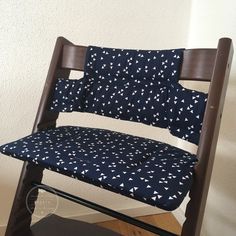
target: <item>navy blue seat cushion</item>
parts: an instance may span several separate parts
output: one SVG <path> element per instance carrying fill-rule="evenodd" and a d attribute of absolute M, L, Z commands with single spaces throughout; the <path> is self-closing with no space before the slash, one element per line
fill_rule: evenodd
<path fill-rule="evenodd" d="M 198 144 L 200 136 L 205 108 L 207 100 L 207 94 L 194 90 L 187 89 L 181 86 L 180 84 L 176 83 L 169 86 L 168 95 L 168 109 L 167 107 L 168 127 L 170 133 L 180 138 L 184 139 L 193 143 Z"/>
<path fill-rule="evenodd" d="M 40 165 L 46 168 L 60 173 L 124 195 L 166 210 L 172 210 L 176 208 L 180 205 L 190 188 L 193 176 L 194 166 L 197 160 L 195 155 L 164 143 L 148 139 L 102 129 L 69 126 L 66 126 L 39 132 L 0 147 L 0 151 L 5 154 L 19 159 Z"/>

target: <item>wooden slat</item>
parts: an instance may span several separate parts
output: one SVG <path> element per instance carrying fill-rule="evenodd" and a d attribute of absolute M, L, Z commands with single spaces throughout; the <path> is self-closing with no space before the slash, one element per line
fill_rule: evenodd
<path fill-rule="evenodd" d="M 197 153 L 197 157 L 199 161 L 195 167 L 195 178 L 189 194 L 190 198 L 185 212 L 186 220 L 183 226 L 182 236 L 200 236 L 201 227 L 207 198 L 207 196 L 211 177 L 218 137 L 223 108 L 229 77 L 233 54 L 233 46 L 231 38 L 220 38 L 218 45 L 214 69 L 212 73 L 212 79 L 208 95 L 208 99 L 202 127 L 200 139 Z"/>
<path fill-rule="evenodd" d="M 82 46 L 66 45 L 65 45 L 63 49 L 62 65 L 62 68 L 65 68 L 75 70 L 83 71 L 86 57 L 87 47 Z"/>
<path fill-rule="evenodd" d="M 213 69 L 215 58 L 216 53 L 216 49 L 188 49 L 184 51 L 184 61 L 181 70 L 180 80 L 195 80 L 210 81 Z M 85 59 L 86 57 L 87 47 L 83 46 L 65 45 L 63 49 L 62 68 L 65 68 L 75 70 L 83 71 L 84 67 Z"/>
<path fill-rule="evenodd" d="M 183 63 L 181 71 L 180 79 L 185 80 L 195 80 L 210 81 L 211 79 L 213 69 L 215 60 L 216 53 L 216 49 L 188 49 L 184 51 L 184 56 Z"/>

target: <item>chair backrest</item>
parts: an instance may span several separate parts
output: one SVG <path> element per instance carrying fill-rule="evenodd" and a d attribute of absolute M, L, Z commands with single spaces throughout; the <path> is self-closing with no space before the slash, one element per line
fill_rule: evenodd
<path fill-rule="evenodd" d="M 62 65 L 63 68 L 73 68 L 86 58 L 84 65 L 84 77 L 79 80 L 68 80 L 63 78 L 58 80 L 56 84 L 52 104 L 50 109 L 55 112 L 67 112 L 76 111 L 93 113 L 114 118 L 138 122 L 163 128 L 168 128 L 171 134 L 193 143 L 198 144 L 207 98 L 207 94 L 184 88 L 178 82 L 184 53 L 184 49 L 154 50 L 134 50 L 97 47 L 91 46 L 87 48 L 81 47 L 66 46 L 63 50 Z M 84 56 L 82 60 L 77 61 L 75 65 L 67 65 L 76 60 L 82 53 Z M 74 60 L 69 57 L 64 55 L 73 55 Z M 72 49 L 78 49 L 77 53 Z M 195 75 L 201 78 L 203 76 Z M 196 73 L 195 69 L 192 73 Z"/>
<path fill-rule="evenodd" d="M 88 47 L 74 45 L 70 42 L 63 38 L 59 37 L 56 44 L 52 61 L 50 67 L 44 92 L 39 110 L 39 113 L 43 112 L 45 117 L 43 122 L 38 120 L 42 116 L 37 116 L 36 122 L 39 129 L 45 125 L 54 124 L 57 117 L 58 117 L 58 113 L 49 111 L 50 101 L 52 101 L 53 91 L 58 78 L 68 79 L 71 70 L 76 70 L 83 71 L 86 66 L 86 56 L 88 49 Z M 212 81 L 213 83 L 213 75 L 217 54 L 219 51 L 219 46 L 218 49 L 188 49 L 183 51 L 183 62 L 180 69 L 179 78 L 181 80 Z M 200 122 L 193 126 L 197 126 L 196 131 L 190 128 L 193 122 L 191 121 L 188 125 L 184 124 L 194 135 L 191 136 L 190 133 L 187 133 L 187 139 L 184 133 L 187 129 L 182 131 L 177 122 L 173 124 L 161 124 L 159 123 L 155 126 L 164 127 L 169 126 L 170 132 L 178 137 L 184 138 L 193 143 L 198 144 L 202 124 Z M 202 113 L 205 108 L 204 99 L 205 98 L 202 93 L 197 93 L 197 97 L 200 95 L 201 99 L 197 101 L 201 108 L 197 107 L 199 114 L 194 114 L 197 116 Z M 221 39 L 221 44 L 225 44 L 229 42 L 229 39 Z M 179 109 L 172 99 L 173 106 L 176 106 L 175 110 Z M 175 117 L 171 113 L 170 118 L 171 122 Z M 187 119 L 183 116 L 182 120 Z M 186 94 L 190 94 L 188 90 Z M 178 133 L 180 129 L 181 133 Z M 176 88 L 174 92 L 176 93 Z M 189 95 L 187 95 L 188 99 Z"/>
<path fill-rule="evenodd" d="M 67 79 L 69 76 L 71 70 L 76 70 L 83 71 L 85 64 L 86 59 L 87 47 L 74 45 L 66 39 L 59 37 L 56 44 L 53 56 L 49 70 L 45 87 L 41 102 L 39 109 L 39 113 L 44 113 L 44 121 L 42 121 L 42 117 L 38 115 L 35 123 L 39 128 L 44 126 L 44 124 L 53 124 L 58 115 L 54 112 L 48 111 L 49 104 L 52 99 L 52 95 L 55 84 L 58 78 L 62 78 Z M 211 84 L 216 84 L 219 82 L 215 82 L 214 75 L 215 70 L 220 68 L 216 68 L 217 56 L 222 58 L 222 54 L 220 46 L 223 47 L 229 46 L 227 47 L 231 48 L 231 40 L 223 37 L 220 41 L 217 49 L 187 49 L 183 51 L 183 61 L 179 78 L 181 80 L 211 81 Z M 226 73 L 221 65 L 220 69 Z M 230 56 L 228 51 L 227 55 L 230 59 Z M 224 79 L 223 82 L 228 83 Z M 212 94 L 214 92 L 208 91 Z M 212 85 L 210 88 L 212 89 Z"/>
<path fill-rule="evenodd" d="M 211 81 L 212 74 L 216 55 L 217 49 L 185 49 L 183 58 L 184 57 L 179 80 L 192 80 L 207 81 Z M 65 45 L 63 48 L 61 63 L 61 67 L 64 69 L 69 69 L 74 70 L 83 71 L 86 58 L 87 47 L 83 46 L 69 45 Z"/>

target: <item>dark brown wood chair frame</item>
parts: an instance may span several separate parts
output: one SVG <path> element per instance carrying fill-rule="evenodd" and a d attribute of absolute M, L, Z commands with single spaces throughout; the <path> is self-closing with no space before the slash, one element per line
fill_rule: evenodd
<path fill-rule="evenodd" d="M 229 75 L 233 53 L 233 47 L 231 39 L 227 38 L 221 38 L 218 43 L 218 47 L 214 49 L 188 49 L 184 51 L 184 58 L 181 71 L 180 80 L 187 80 L 205 81 L 210 82 L 208 100 L 199 144 L 197 152 L 197 157 L 199 161 L 195 168 L 194 182 L 190 191 L 190 199 L 185 212 L 186 219 L 183 225 L 181 236 L 199 236 L 201 228 L 206 202 L 214 159 L 219 130 L 223 107 Z M 160 235 L 176 235 L 164 230 L 150 225 L 96 204 L 53 188 L 41 184 L 44 168 L 27 162 L 24 163 L 16 192 L 6 231 L 6 236 L 22 236 L 31 235 L 30 225 L 32 216 L 26 207 L 25 201 L 27 194 L 33 186 L 37 186 L 47 189 L 54 189 L 53 193 L 84 205 L 133 224 Z M 49 111 L 48 107 L 50 102 L 54 86 L 57 78 L 69 78 L 71 70 L 83 71 L 85 61 L 85 57 L 87 48 L 83 46 L 76 46 L 63 37 L 59 37 L 56 43 L 43 92 L 33 128 L 33 133 L 51 127 L 55 127 L 59 113 Z M 35 200 L 31 199 L 30 205 L 34 206 Z"/>

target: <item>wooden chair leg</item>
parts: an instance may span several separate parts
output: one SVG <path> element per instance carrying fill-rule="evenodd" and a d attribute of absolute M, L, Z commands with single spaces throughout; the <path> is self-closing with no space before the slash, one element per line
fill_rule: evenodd
<path fill-rule="evenodd" d="M 43 168 L 29 163 L 25 162 L 22 169 L 21 175 L 16 192 L 8 223 L 5 236 L 26 236 L 31 235 L 30 227 L 32 215 L 35 206 L 35 202 L 37 198 L 38 191 L 35 189 L 33 193 L 36 198 L 29 198 L 27 203 L 30 207 L 30 212 L 27 207 L 26 202 L 27 195 L 32 188 L 31 183 L 34 181 L 41 182 L 43 174 Z"/>
<path fill-rule="evenodd" d="M 182 230 L 181 236 L 200 236 L 202 223 L 204 215 L 204 213 L 207 197 L 209 187 L 209 183 L 204 184 L 197 180 L 195 180 L 195 181 L 189 195 L 190 196 L 190 200 L 187 205 L 185 214 L 186 218 L 186 219 L 183 225 Z"/>
<path fill-rule="evenodd" d="M 200 234 L 199 229 L 198 231 L 197 226 L 198 216 L 197 218 L 198 213 L 195 211 L 194 211 L 196 207 L 195 208 L 194 204 L 199 204 L 195 202 L 194 199 L 190 199 L 189 203 L 187 205 L 185 214 L 186 218 L 186 219 L 183 225 L 182 230 L 181 236 L 199 236 Z M 191 193 L 190 194 L 191 196 Z M 197 215 L 194 215 L 195 214 Z"/>

